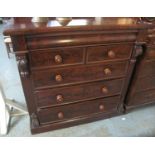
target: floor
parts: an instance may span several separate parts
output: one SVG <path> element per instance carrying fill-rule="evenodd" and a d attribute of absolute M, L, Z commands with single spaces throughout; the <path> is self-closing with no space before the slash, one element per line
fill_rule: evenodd
<path fill-rule="evenodd" d="M 31 135 L 29 125 L 29 120 L 28 116 L 19 117 L 15 117 L 11 119 L 10 129 L 7 135 L 5 136 L 12 137 L 18 137 L 22 136 L 24 137 L 29 136 L 62 137 L 99 137 L 116 136 L 114 137 L 123 136 L 129 136 L 127 137 L 136 136 L 155 136 L 155 105 L 153 105 L 143 108 L 137 109 L 129 113 L 122 116 L 114 117 L 110 119 L 107 119 L 95 122 L 63 129 L 58 130 L 44 133 L 35 135 Z M 6 97 L 9 98 L 17 100 L 17 101 L 26 106 L 25 101 L 24 95 L 23 93 L 18 71 L 14 56 L 13 54 L 10 59 L 8 59 L 5 47 L 3 41 L 3 37 L 2 33 L 3 29 L 3 25 L 0 25 L 0 82 L 4 90 Z"/>

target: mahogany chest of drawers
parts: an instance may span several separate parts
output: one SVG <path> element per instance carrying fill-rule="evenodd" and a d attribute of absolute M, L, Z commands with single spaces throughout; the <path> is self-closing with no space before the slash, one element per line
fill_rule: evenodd
<path fill-rule="evenodd" d="M 30 22 L 24 23 L 15 23 L 8 26 L 4 32 L 5 35 L 11 35 L 13 46 L 18 64 L 21 79 L 31 120 L 31 133 L 37 133 L 42 132 L 83 123 L 89 122 L 122 114 L 126 108 L 133 104 L 139 104 L 139 98 L 144 98 L 141 102 L 148 101 L 145 96 L 153 90 L 155 89 L 155 76 L 146 76 L 155 74 L 153 70 L 155 65 L 154 54 L 155 47 L 151 45 L 147 47 L 147 51 L 143 57 L 147 41 L 147 24 L 139 23 L 133 18 L 105 18 L 99 22 L 97 19 L 79 19 L 73 20 L 66 26 L 60 26 L 55 20 L 40 24 L 34 24 Z M 144 69 L 139 69 L 135 74 L 135 70 L 139 67 Z M 132 87 L 136 88 L 136 92 L 132 90 Z M 130 97 L 135 92 L 134 98 Z M 144 60 L 139 63 L 140 58 Z M 155 99 L 154 94 L 151 99 Z"/>

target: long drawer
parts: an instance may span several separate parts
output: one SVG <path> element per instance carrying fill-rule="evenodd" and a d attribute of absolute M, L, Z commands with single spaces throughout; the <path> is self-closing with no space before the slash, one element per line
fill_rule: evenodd
<path fill-rule="evenodd" d="M 77 64 L 84 64 L 84 48 L 60 48 L 58 49 L 48 49 L 40 50 L 30 51 L 30 63 L 32 68 L 39 68 L 48 67 L 65 66 Z"/>
<path fill-rule="evenodd" d="M 51 108 L 44 109 L 40 109 L 40 110 L 38 113 L 39 120 L 41 124 L 53 123 L 56 122 L 68 120 L 73 120 L 81 117 L 85 117 L 90 115 L 102 113 L 105 114 L 115 112 L 117 111 L 117 107 L 119 100 L 119 96 L 117 96 L 117 97 L 100 99 L 89 101 L 73 104 L 59 106 Z"/>
<path fill-rule="evenodd" d="M 116 95 L 119 95 L 121 92 L 122 87 L 124 80 L 125 79 L 119 79 L 115 80 L 111 80 L 99 82 L 95 82 L 90 84 L 86 84 L 82 85 L 74 86 L 60 88 L 56 88 L 38 91 L 35 92 L 35 96 L 36 102 L 39 107 L 46 107 L 54 105 L 61 105 L 65 103 L 79 102 L 79 101 L 104 97 Z"/>
<path fill-rule="evenodd" d="M 32 72 L 33 84 L 35 88 L 51 87 L 62 86 L 66 85 L 73 84 L 96 81 L 101 80 L 115 78 L 121 77 L 125 76 L 127 70 L 128 64 L 128 62 L 118 62 L 120 63 L 104 64 L 97 65 L 91 66 L 83 66 L 79 67 L 61 68 L 57 69 L 41 70 Z"/>
<path fill-rule="evenodd" d="M 115 45 L 111 45 L 101 46 L 88 47 L 87 50 L 87 63 L 92 63 L 105 61 L 114 60 L 129 59 L 131 55 L 132 51 L 133 45 L 129 44 L 119 44 Z"/>

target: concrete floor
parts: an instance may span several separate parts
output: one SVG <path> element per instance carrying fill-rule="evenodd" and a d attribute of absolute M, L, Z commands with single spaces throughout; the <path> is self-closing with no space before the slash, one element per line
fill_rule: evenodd
<path fill-rule="evenodd" d="M 27 116 L 20 117 L 15 117 L 11 119 L 10 129 L 8 135 L 5 135 L 9 137 L 22 136 L 35 136 L 66 137 L 97 137 L 114 136 L 118 137 L 119 136 L 151 136 L 155 137 L 155 105 L 152 105 L 147 107 L 134 110 L 128 114 L 122 116 L 114 117 L 110 119 L 107 119 L 95 122 L 63 129 L 53 131 L 35 135 L 31 135 L 29 125 L 29 117 Z M 18 72 L 17 67 L 14 56 L 13 54 L 11 59 L 8 59 L 5 47 L 3 41 L 2 30 L 3 32 L 3 25 L 0 25 L 0 82 L 4 90 L 6 97 L 14 99 L 21 103 L 25 105 L 25 100 Z"/>

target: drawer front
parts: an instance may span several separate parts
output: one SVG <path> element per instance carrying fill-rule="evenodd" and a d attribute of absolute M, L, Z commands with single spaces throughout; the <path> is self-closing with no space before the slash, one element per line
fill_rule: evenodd
<path fill-rule="evenodd" d="M 43 109 L 41 109 L 38 113 L 39 120 L 41 124 L 50 123 L 61 121 L 78 119 L 80 117 L 85 117 L 90 115 L 102 113 L 104 114 L 116 111 L 117 110 L 117 106 L 119 101 L 119 97 L 115 97 L 111 98 L 108 98 L 95 100 L 83 102 L 78 103 L 74 104 L 64 105 L 51 108 Z"/>
<path fill-rule="evenodd" d="M 116 95 L 118 95 L 121 93 L 121 89 L 123 84 L 124 79 L 116 79 L 118 80 L 113 80 L 98 82 L 93 83 L 89 84 L 80 85 L 76 86 L 65 87 L 61 88 L 57 88 L 40 91 L 36 91 L 35 95 L 36 99 L 36 103 L 37 103 L 39 107 L 47 107 L 53 105 L 60 105 L 65 103 L 69 103 L 76 102 L 89 99 L 92 99 L 104 97 Z"/>
<path fill-rule="evenodd" d="M 141 92 L 135 93 L 136 94 L 132 95 L 132 99 L 129 100 L 128 105 L 131 106 L 135 106 L 133 105 L 137 106 L 135 105 L 147 104 L 155 102 L 155 89 L 151 89 L 153 90 L 149 90 Z"/>
<path fill-rule="evenodd" d="M 135 42 L 137 38 L 137 30 L 134 30 L 134 32 L 130 32 L 130 33 L 124 31 L 122 34 L 122 32 L 118 33 L 111 33 L 112 32 L 110 31 L 105 31 L 105 33 L 101 33 L 104 31 L 98 31 L 94 29 L 95 30 L 91 29 L 92 30 L 87 33 L 89 28 L 85 31 L 80 31 L 76 29 L 72 28 L 76 31 L 72 31 L 72 33 L 66 26 L 66 32 L 60 34 L 62 34 L 61 36 L 58 32 L 60 29 L 56 32 L 52 32 L 47 34 L 41 35 L 38 34 L 36 37 L 36 35 L 26 36 L 27 45 L 28 49 L 41 49 L 46 48 L 59 47 L 76 46 L 97 44 L 110 43 L 130 42 Z M 81 30 L 83 29 L 84 27 L 82 28 L 81 26 Z M 55 34 L 59 34 L 60 35 L 55 35 Z M 100 29 L 101 30 L 100 27 L 98 30 Z M 106 33 L 109 32 L 111 32 L 110 33 Z M 91 33 L 92 31 L 92 35 Z"/>
<path fill-rule="evenodd" d="M 155 76 L 155 61 L 145 61 L 143 62 L 139 65 L 137 70 L 138 72 L 138 78 L 146 77 L 150 76 L 148 77 Z"/>
<path fill-rule="evenodd" d="M 155 45 L 155 30 L 150 30 L 153 31 L 149 33 L 148 38 L 148 43 L 151 44 Z"/>
<path fill-rule="evenodd" d="M 130 58 L 132 51 L 133 45 L 127 44 L 123 45 L 115 45 L 99 46 L 91 47 L 87 48 L 87 61 L 88 63 L 92 63 L 99 62 L 107 60 L 113 60 L 128 59 Z"/>
<path fill-rule="evenodd" d="M 82 83 L 86 82 L 95 81 L 113 78 L 119 77 L 123 77 L 126 73 L 128 64 L 128 62 L 122 62 L 120 63 L 106 64 L 102 64 L 94 66 L 88 66 L 76 67 L 60 69 L 51 69 L 43 71 L 35 71 L 32 73 L 33 79 L 33 83 L 35 88 L 47 87 L 51 87 L 60 86 L 78 83 Z"/>
<path fill-rule="evenodd" d="M 145 58 L 143 59 L 150 60 L 155 60 L 155 47 L 153 48 L 154 47 L 149 47 L 145 53 Z"/>
<path fill-rule="evenodd" d="M 84 49 L 82 48 L 66 48 L 62 49 L 52 49 L 42 50 L 34 51 L 30 51 L 30 61 L 32 68 L 39 67 L 50 67 L 54 66 L 54 67 L 58 66 L 62 66 L 76 64 L 83 64 L 84 62 Z"/>
<path fill-rule="evenodd" d="M 153 89 L 155 88 L 155 77 L 143 77 L 145 78 L 140 78 L 136 80 L 135 85 L 135 90 L 136 88 L 135 92 L 144 91 L 144 90 Z"/>

